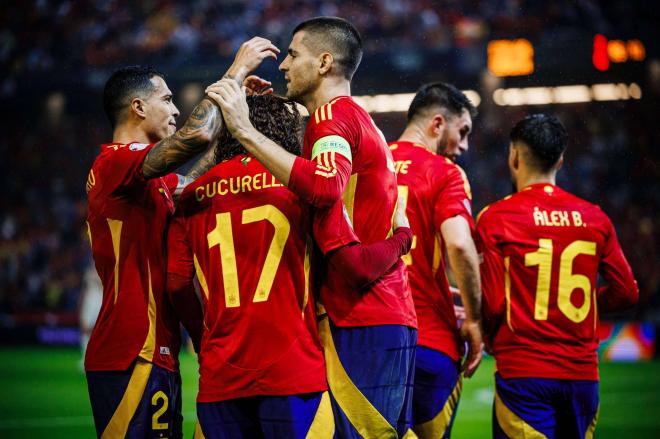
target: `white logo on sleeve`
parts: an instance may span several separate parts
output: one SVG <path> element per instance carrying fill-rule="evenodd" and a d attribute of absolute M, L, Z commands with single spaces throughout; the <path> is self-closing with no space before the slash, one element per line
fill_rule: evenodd
<path fill-rule="evenodd" d="M 129 149 L 132 151 L 140 151 L 146 148 L 150 144 L 140 143 L 132 143 L 131 145 L 130 143 Z"/>
<path fill-rule="evenodd" d="M 170 351 L 169 347 L 163 346 L 161 346 L 160 349 L 160 354 L 163 355 L 170 355 Z"/>

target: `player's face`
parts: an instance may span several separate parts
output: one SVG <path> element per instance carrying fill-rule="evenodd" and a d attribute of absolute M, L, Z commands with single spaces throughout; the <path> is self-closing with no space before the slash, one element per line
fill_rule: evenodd
<path fill-rule="evenodd" d="M 319 59 L 303 41 L 306 35 L 306 31 L 299 31 L 293 37 L 288 49 L 287 55 L 278 68 L 284 73 L 284 77 L 287 83 L 287 90 L 286 97 L 292 100 L 302 104 L 306 97 L 316 89 L 318 78 Z"/>
<path fill-rule="evenodd" d="M 144 111 L 145 117 L 144 124 L 146 132 L 152 142 L 159 141 L 173 134 L 176 130 L 176 119 L 180 114 L 178 108 L 174 105 L 171 92 L 163 78 L 154 75 L 150 80 L 154 86 L 154 90 L 148 98 L 144 100 Z"/>
<path fill-rule="evenodd" d="M 438 141 L 438 146 L 437 150 L 446 157 L 454 161 L 462 154 L 468 151 L 468 136 L 472 128 L 472 122 L 470 114 L 466 109 L 459 116 L 451 116 L 445 119 L 446 121 L 445 128 L 442 135 Z"/>

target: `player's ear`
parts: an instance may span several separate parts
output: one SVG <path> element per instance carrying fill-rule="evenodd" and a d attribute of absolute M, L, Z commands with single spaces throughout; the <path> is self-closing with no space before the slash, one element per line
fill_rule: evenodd
<path fill-rule="evenodd" d="M 321 54 L 320 59 L 319 74 L 324 75 L 329 72 L 333 64 L 334 60 L 334 59 L 331 53 L 326 52 Z"/>
<path fill-rule="evenodd" d="M 555 167 L 555 171 L 556 171 L 560 170 L 563 165 L 564 159 L 563 153 L 562 153 L 559 158 Z"/>
<path fill-rule="evenodd" d="M 430 127 L 432 131 L 435 136 L 440 136 L 445 128 L 446 124 L 446 119 L 443 114 L 439 113 L 435 113 L 432 117 L 430 122 L 431 126 Z"/>
<path fill-rule="evenodd" d="M 519 157 L 520 153 L 519 148 L 517 148 L 514 144 L 510 144 L 509 151 L 509 163 L 512 169 L 518 170 L 519 166 Z"/>
<path fill-rule="evenodd" d="M 131 100 L 130 106 L 131 110 L 131 111 L 139 117 L 143 119 L 146 118 L 145 105 L 144 101 L 141 99 L 136 97 Z"/>

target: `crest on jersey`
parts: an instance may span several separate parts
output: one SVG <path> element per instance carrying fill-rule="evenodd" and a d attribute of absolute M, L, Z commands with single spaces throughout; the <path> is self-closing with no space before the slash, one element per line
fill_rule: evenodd
<path fill-rule="evenodd" d="M 133 143 L 129 145 L 129 149 L 132 151 L 140 151 L 146 148 L 150 144 L 140 143 Z"/>

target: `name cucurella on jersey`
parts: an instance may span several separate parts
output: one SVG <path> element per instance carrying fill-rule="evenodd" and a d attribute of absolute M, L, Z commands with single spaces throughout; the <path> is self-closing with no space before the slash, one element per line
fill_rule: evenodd
<path fill-rule="evenodd" d="M 581 213 L 577 211 L 551 210 L 552 211 L 543 210 L 537 206 L 534 207 L 533 216 L 535 226 L 566 227 L 586 227 L 586 223 L 583 221 Z"/>
<path fill-rule="evenodd" d="M 208 198 L 212 198 L 216 196 L 223 196 L 229 194 L 235 194 L 254 191 L 261 190 L 283 186 L 274 176 L 266 172 L 257 174 L 225 178 L 221 178 L 196 187 L 194 191 L 196 200 L 200 202 Z"/>

